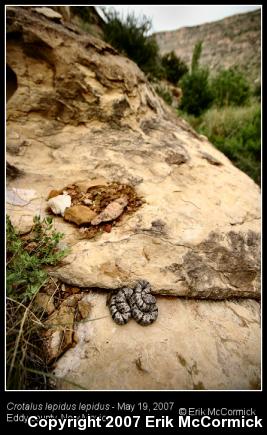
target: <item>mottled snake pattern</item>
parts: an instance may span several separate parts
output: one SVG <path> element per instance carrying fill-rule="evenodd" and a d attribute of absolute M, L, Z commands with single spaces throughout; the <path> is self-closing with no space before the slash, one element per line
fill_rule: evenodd
<path fill-rule="evenodd" d="M 143 280 L 139 280 L 133 289 L 128 287 L 121 288 L 117 293 L 112 295 L 108 304 L 112 318 L 117 324 L 122 325 L 127 323 L 131 317 L 138 323 L 141 325 L 146 326 L 154 322 L 158 316 L 158 309 L 156 305 L 156 298 L 151 293 L 151 287 L 148 281 Z"/>

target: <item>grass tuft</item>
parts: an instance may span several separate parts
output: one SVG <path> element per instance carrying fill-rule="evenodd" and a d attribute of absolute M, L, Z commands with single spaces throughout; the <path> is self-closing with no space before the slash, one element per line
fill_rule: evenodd
<path fill-rule="evenodd" d="M 48 283 L 49 277 L 46 269 L 47 265 L 55 265 L 67 254 L 67 250 L 59 250 L 57 245 L 64 235 L 53 230 L 52 217 L 47 217 L 42 220 L 37 215 L 34 219 L 32 230 L 27 236 L 19 236 L 7 215 L 6 221 L 6 306 L 6 371 L 7 379 L 6 386 L 8 390 L 41 389 L 50 389 L 51 385 L 48 381 L 48 369 L 44 357 L 41 333 L 44 329 L 43 320 L 45 313 L 38 311 L 34 304 L 34 299 L 39 290 Z"/>
<path fill-rule="evenodd" d="M 203 134 L 208 137 L 209 141 L 217 148 L 225 154 L 233 163 L 237 167 L 251 177 L 256 183 L 260 185 L 261 177 L 261 110 L 260 103 L 253 101 L 250 105 L 244 106 L 228 106 L 220 108 L 213 107 L 199 117 L 192 116 L 179 112 L 185 118 L 198 133 Z"/>

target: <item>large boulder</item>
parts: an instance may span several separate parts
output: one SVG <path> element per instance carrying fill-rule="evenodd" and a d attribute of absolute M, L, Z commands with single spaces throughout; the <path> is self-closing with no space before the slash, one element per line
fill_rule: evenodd
<path fill-rule="evenodd" d="M 91 368 L 81 381 L 89 388 L 120 388 L 120 367 L 132 367 L 139 334 L 146 337 L 144 343 L 151 343 L 149 359 L 160 362 L 161 378 L 156 384 L 157 372 L 145 379 L 143 372 L 124 383 L 125 388 L 218 388 L 227 389 L 258 388 L 260 376 L 259 323 L 254 317 L 259 310 L 260 285 L 260 190 L 253 180 L 239 170 L 203 136 L 199 136 L 186 122 L 176 116 L 157 96 L 144 75 L 132 61 L 120 55 L 108 44 L 81 31 L 68 28 L 29 7 L 7 7 L 7 64 L 16 77 L 17 88 L 7 103 L 7 155 L 9 164 L 18 168 L 19 175 L 8 180 L 8 188 L 35 189 L 38 197 L 23 206 L 7 203 L 7 212 L 20 232 L 29 231 L 34 214 L 46 215 L 47 211 L 47 196 L 52 189 L 60 191 L 67 185 L 77 182 L 83 185 L 97 178 L 131 185 L 144 202 L 135 212 L 123 215 L 110 232 L 104 232 L 89 240 L 82 238 L 77 226 L 55 216 L 55 228 L 65 233 L 64 243 L 71 246 L 71 252 L 51 274 L 68 284 L 85 288 L 99 288 L 108 292 L 125 285 L 131 285 L 140 278 L 150 281 L 154 294 L 184 297 L 173 302 L 166 298 L 160 299 L 159 320 L 144 331 L 141 326 L 129 324 L 124 329 L 114 326 L 113 346 L 89 356 Z M 73 353 L 91 347 L 81 338 L 79 350 L 71 349 L 58 361 L 57 375 L 67 373 L 79 379 L 77 367 L 84 373 L 83 362 L 72 365 Z M 83 326 L 88 329 L 92 342 L 104 340 L 110 335 L 111 318 L 92 327 L 92 321 Z M 160 354 L 157 345 L 160 336 L 163 340 L 184 340 L 183 351 L 176 350 L 180 356 L 168 358 L 168 346 Z M 119 376 L 111 379 L 101 360 L 115 360 Z M 201 365 L 201 374 L 193 380 L 192 373 L 183 380 L 198 360 Z M 101 314 L 104 301 L 102 296 L 96 299 Z M 159 335 L 160 327 L 169 329 L 167 334 Z M 192 321 L 198 333 L 192 339 Z M 127 354 L 123 353 L 123 339 L 127 341 Z M 196 345 L 200 350 L 203 344 L 205 352 L 195 353 Z M 243 320 L 232 312 L 241 310 Z M 94 367 L 96 380 L 90 381 Z M 223 319 L 230 317 L 227 329 Z M 202 314 L 196 314 L 196 307 Z"/>
<path fill-rule="evenodd" d="M 142 327 L 132 320 L 126 325 L 122 327 L 113 322 L 105 305 L 105 296 L 101 294 L 89 294 L 87 298 L 91 303 L 92 308 L 87 323 L 81 323 L 76 332 L 79 341 L 76 346 L 68 351 L 58 362 L 53 374 L 61 379 L 58 385 L 63 389 L 73 389 L 72 381 L 82 388 L 93 390 L 109 389 L 152 390 L 208 390 L 219 389 L 236 390 L 260 388 L 259 356 L 260 352 L 260 314 L 259 305 L 255 300 L 247 299 L 227 301 L 202 301 L 191 299 L 185 300 L 178 298 L 158 298 L 159 316 L 157 321 L 150 326 Z"/>

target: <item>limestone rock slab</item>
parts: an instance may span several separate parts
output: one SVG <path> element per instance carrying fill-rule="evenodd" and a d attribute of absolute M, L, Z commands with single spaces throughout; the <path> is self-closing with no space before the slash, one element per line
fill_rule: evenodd
<path fill-rule="evenodd" d="M 91 244 L 92 250 L 88 250 L 88 241 L 81 241 L 74 246 L 71 254 L 63 260 L 63 265 L 51 273 L 66 283 L 82 287 L 98 287 L 112 290 L 127 285 L 131 285 L 139 279 L 145 278 L 151 283 L 152 291 L 156 294 L 174 295 L 201 298 L 226 299 L 234 296 L 260 299 L 260 239 L 257 233 L 252 231 L 245 232 L 211 233 L 209 238 L 194 246 L 190 246 L 172 242 L 166 238 L 157 235 L 156 230 L 154 234 L 137 234 L 126 237 L 118 241 L 97 241 Z"/>
<path fill-rule="evenodd" d="M 93 293 L 86 299 L 91 301 L 91 311 L 87 322 L 79 324 L 76 333 L 78 342 L 76 346 L 65 353 L 57 363 L 54 373 L 59 379 L 57 388 L 74 389 L 66 380 L 74 381 L 85 389 L 92 390 L 190 390 L 196 389 L 209 390 L 251 390 L 260 388 L 260 310 L 258 302 L 252 300 L 214 301 L 185 300 L 177 298 L 166 298 L 158 297 L 159 316 L 156 322 L 144 328 L 131 319 L 125 326 L 120 326 L 113 322 L 105 303 L 106 295 Z"/>

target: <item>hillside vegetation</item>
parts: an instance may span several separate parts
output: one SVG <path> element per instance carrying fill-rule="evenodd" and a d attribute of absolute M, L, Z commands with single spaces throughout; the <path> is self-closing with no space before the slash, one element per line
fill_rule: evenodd
<path fill-rule="evenodd" d="M 230 106 L 221 108 L 217 107 L 213 107 L 200 116 L 181 114 L 199 133 L 208 137 L 209 141 L 221 151 L 240 169 L 249 175 L 258 184 L 260 184 L 261 178 L 261 110 L 259 102 L 255 101 L 247 106 L 236 107 Z"/>
<path fill-rule="evenodd" d="M 190 65 L 192 52 L 195 45 L 199 40 L 205 41 L 201 59 L 201 66 L 209 66 L 212 75 L 215 75 L 221 68 L 226 69 L 238 65 L 240 69 L 246 76 L 251 83 L 259 83 L 261 75 L 261 12 L 260 9 L 252 12 L 234 15 L 221 20 L 196 26 L 180 28 L 179 30 L 156 33 L 155 37 L 158 44 L 161 55 L 173 50 L 177 56 L 185 60 L 186 64 Z"/>
<path fill-rule="evenodd" d="M 236 68 L 222 69 L 214 78 L 210 78 L 210 70 L 200 66 L 200 61 L 202 49 L 202 42 L 198 42 L 195 47 L 192 56 L 191 71 L 184 76 L 181 82 L 183 93 L 178 113 L 185 118 L 198 132 L 207 136 L 210 142 L 226 155 L 240 169 L 249 175 L 256 183 L 260 184 L 261 174 L 261 110 L 259 88 L 252 89 L 246 77 Z"/>

